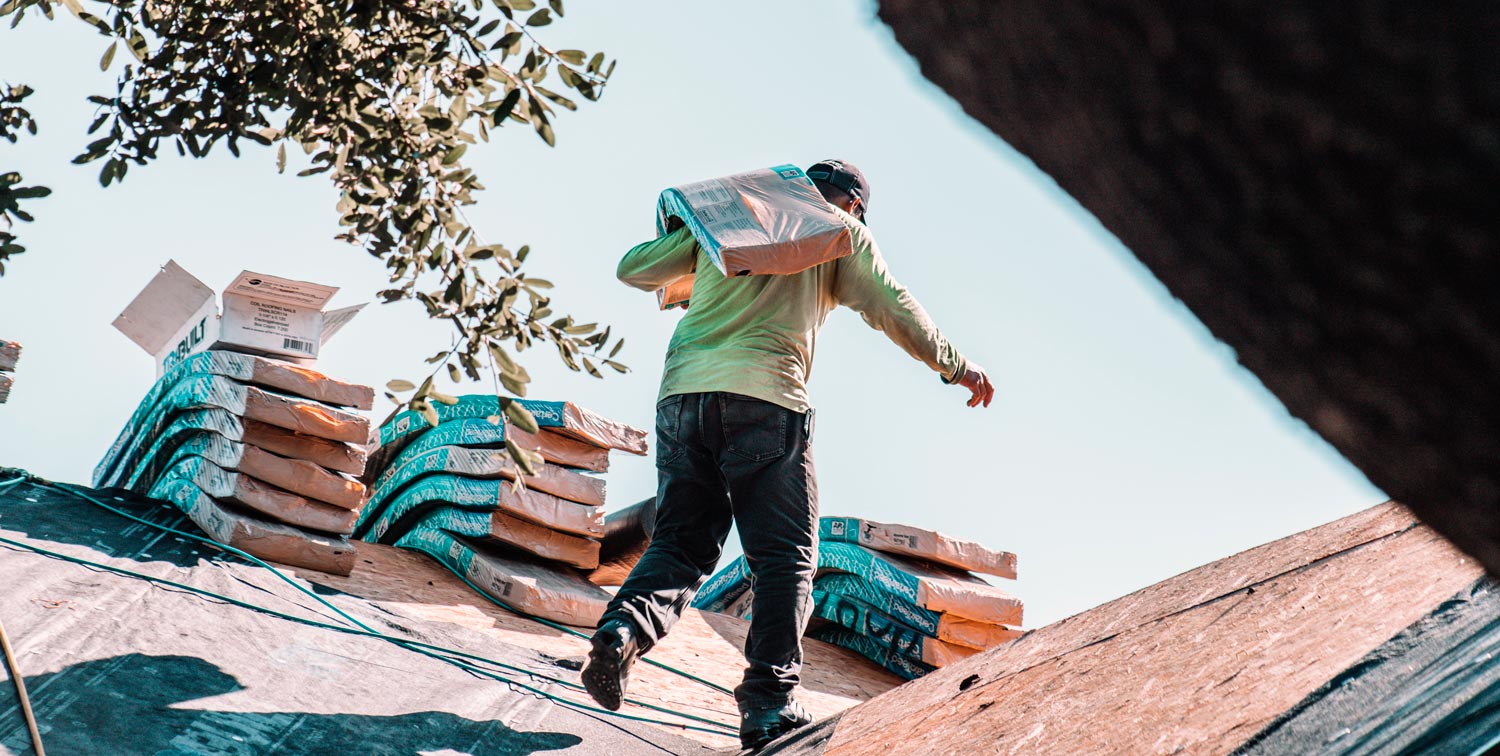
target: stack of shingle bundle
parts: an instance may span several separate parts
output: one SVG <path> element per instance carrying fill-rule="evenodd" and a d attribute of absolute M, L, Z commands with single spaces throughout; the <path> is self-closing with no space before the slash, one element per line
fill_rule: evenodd
<path fill-rule="evenodd" d="M 854 650 L 906 679 L 919 677 L 934 669 L 1021 636 L 1022 602 L 975 576 L 974 572 L 1015 579 L 1016 555 L 989 550 L 976 543 L 909 526 L 887 524 L 850 517 L 824 517 L 820 523 L 817 573 L 813 589 L 814 620 L 809 626 L 808 636 Z M 743 556 L 712 577 L 700 590 L 693 606 L 749 619 L 753 603 L 750 572 Z"/>
<path fill-rule="evenodd" d="M 357 478 L 364 473 L 370 429 L 368 418 L 353 411 L 371 409 L 373 389 L 341 382 L 300 366 L 270 358 L 220 350 L 190 354 L 155 383 L 94 471 L 95 487 L 122 487 L 174 503 L 214 539 L 268 560 L 345 575 L 354 568 L 353 547 L 347 539 L 367 498 L 365 485 Z"/>
<path fill-rule="evenodd" d="M 595 474 L 608 470 L 610 450 L 646 453 L 645 433 L 569 403 L 503 399 L 492 395 L 470 395 L 449 404 L 435 403 L 436 426 L 417 412 L 401 412 L 384 425 L 366 477 L 373 493 L 354 534 L 364 540 L 417 549 L 439 560 L 493 598 L 527 614 L 573 625 L 593 625 L 610 596 L 586 577 L 600 566 L 601 540 L 606 533 L 604 480 Z M 537 432 L 528 432 L 504 420 L 506 401 L 516 401 L 536 418 Z M 507 444 L 538 453 L 543 461 L 528 476 L 513 460 Z"/>
<path fill-rule="evenodd" d="M 21 353 L 21 344 L 0 339 L 0 403 L 5 403 L 8 399 L 13 383 L 13 378 L 11 374 L 15 369 Z"/>

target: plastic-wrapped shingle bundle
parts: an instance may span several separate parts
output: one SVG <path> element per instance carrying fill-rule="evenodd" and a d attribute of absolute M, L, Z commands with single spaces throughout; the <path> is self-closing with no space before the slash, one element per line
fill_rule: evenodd
<path fill-rule="evenodd" d="M 813 594 L 814 610 L 807 636 L 849 648 L 907 680 L 1021 636 L 1022 601 L 972 574 L 978 572 L 1014 579 L 1016 556 L 924 529 L 844 517 L 826 517 L 821 519 L 818 562 Z M 747 561 L 741 557 L 707 580 L 692 606 L 748 619 L 753 613 L 754 596 Z"/>
<path fill-rule="evenodd" d="M 371 409 L 374 389 L 338 381 L 306 368 L 267 357 L 217 350 L 192 354 L 164 374 L 151 388 L 94 471 L 95 487 L 121 487 L 174 503 L 215 539 L 268 560 L 345 575 L 354 568 L 353 547 L 347 539 L 368 497 L 362 480 L 370 434 L 369 419 L 357 411 Z"/>
<path fill-rule="evenodd" d="M 606 487 L 598 473 L 607 472 L 611 450 L 645 454 L 645 433 L 570 403 L 501 398 L 493 395 L 469 395 L 452 404 L 435 404 L 436 426 L 416 412 L 401 412 L 380 428 L 380 441 L 365 477 L 372 494 L 354 530 L 357 538 L 421 551 L 442 562 L 496 600 L 528 614 L 572 625 L 592 625 L 610 596 L 589 578 L 600 575 L 601 553 L 631 550 L 603 548 L 610 524 L 605 515 Z M 504 419 L 506 401 L 516 401 L 534 416 L 538 428 L 527 433 Z M 507 445 L 536 452 L 543 461 L 528 475 L 513 459 Z"/>
<path fill-rule="evenodd" d="M 12 373 L 15 369 L 21 353 L 21 344 L 0 339 L 0 403 L 5 403 L 8 399 L 14 381 Z"/>

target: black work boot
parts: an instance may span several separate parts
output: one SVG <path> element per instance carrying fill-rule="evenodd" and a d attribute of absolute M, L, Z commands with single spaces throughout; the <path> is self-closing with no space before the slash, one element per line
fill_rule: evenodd
<path fill-rule="evenodd" d="M 612 711 L 619 710 L 622 703 L 630 669 L 640 652 L 634 626 L 626 620 L 612 619 L 600 626 L 592 638 L 592 647 L 587 665 L 581 673 L 582 682 L 591 697 L 603 707 Z"/>
<path fill-rule="evenodd" d="M 746 706 L 741 710 L 740 738 L 743 747 L 747 749 L 757 749 L 787 733 L 812 723 L 813 718 L 794 698 L 783 704 L 766 707 Z"/>

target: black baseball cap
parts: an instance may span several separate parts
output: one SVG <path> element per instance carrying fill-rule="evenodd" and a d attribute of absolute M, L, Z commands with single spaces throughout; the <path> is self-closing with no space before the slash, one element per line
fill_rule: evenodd
<path fill-rule="evenodd" d="M 813 180 L 823 182 L 835 187 L 860 201 L 860 220 L 863 221 L 870 202 L 870 186 L 863 173 L 855 165 L 841 160 L 831 159 L 818 162 L 806 170 L 806 174 Z"/>

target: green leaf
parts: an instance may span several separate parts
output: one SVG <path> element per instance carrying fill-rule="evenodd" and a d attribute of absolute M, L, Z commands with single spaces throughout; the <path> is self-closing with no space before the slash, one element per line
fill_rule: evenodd
<path fill-rule="evenodd" d="M 498 27 L 501 22 L 501 19 L 493 19 L 481 27 L 474 35 L 478 37 L 483 37 L 491 33 Z"/>
<path fill-rule="evenodd" d="M 563 0 L 549 0 L 549 7 L 555 12 L 557 16 L 562 17 L 564 16 L 564 9 Z"/>
<path fill-rule="evenodd" d="M 618 340 L 613 348 L 609 354 L 609 358 L 612 359 L 620 352 L 623 347 L 624 343 L 624 339 Z"/>
<path fill-rule="evenodd" d="M 519 42 L 525 35 L 519 31 L 510 31 L 503 35 L 491 46 L 490 50 L 502 50 L 510 48 Z"/>
<path fill-rule="evenodd" d="M 414 390 L 417 386 L 409 381 L 401 379 L 392 379 L 386 385 L 387 389 L 394 392 L 405 392 Z"/>
<path fill-rule="evenodd" d="M 452 165 L 458 161 L 467 150 L 467 144 L 460 144 L 456 147 L 448 151 L 442 162 L 443 165 Z"/>
<path fill-rule="evenodd" d="M 539 428 L 534 416 L 519 402 L 507 400 L 504 404 L 504 412 L 508 420 L 519 429 L 529 433 L 537 433 Z"/>
<path fill-rule="evenodd" d="M 574 49 L 557 50 L 556 57 L 565 62 L 571 65 L 583 65 L 586 55 L 583 51 Z"/>
<path fill-rule="evenodd" d="M 277 165 L 278 174 L 283 174 L 286 166 L 286 154 L 285 143 L 278 144 Z"/>
<path fill-rule="evenodd" d="M 433 400 L 448 406 L 452 406 L 458 403 L 458 398 L 454 396 L 439 392 L 435 390 L 429 390 L 428 397 Z"/>
<path fill-rule="evenodd" d="M 419 411 L 424 419 L 428 422 L 430 426 L 435 427 L 439 425 L 440 419 L 435 409 L 429 404 L 424 403 Z"/>
<path fill-rule="evenodd" d="M 492 118 L 492 123 L 496 126 L 501 126 L 504 119 L 510 116 L 519 102 L 523 91 L 519 87 L 511 90 L 496 108 Z"/>
<path fill-rule="evenodd" d="M 109 45 L 101 58 L 99 65 L 101 71 L 107 71 L 113 59 L 117 46 L 117 40 Z"/>
<path fill-rule="evenodd" d="M 545 8 L 535 12 L 526 20 L 525 24 L 530 27 L 539 27 L 548 25 L 553 21 L 550 9 Z"/>
<path fill-rule="evenodd" d="M 519 468 L 527 475 L 536 475 L 540 464 L 539 460 L 534 460 L 535 453 L 524 449 L 517 444 L 510 438 L 506 438 L 504 443 L 508 452 Z"/>
<path fill-rule="evenodd" d="M 527 383 L 509 374 L 502 374 L 499 379 L 506 390 L 517 396 L 524 397 L 526 396 Z"/>

